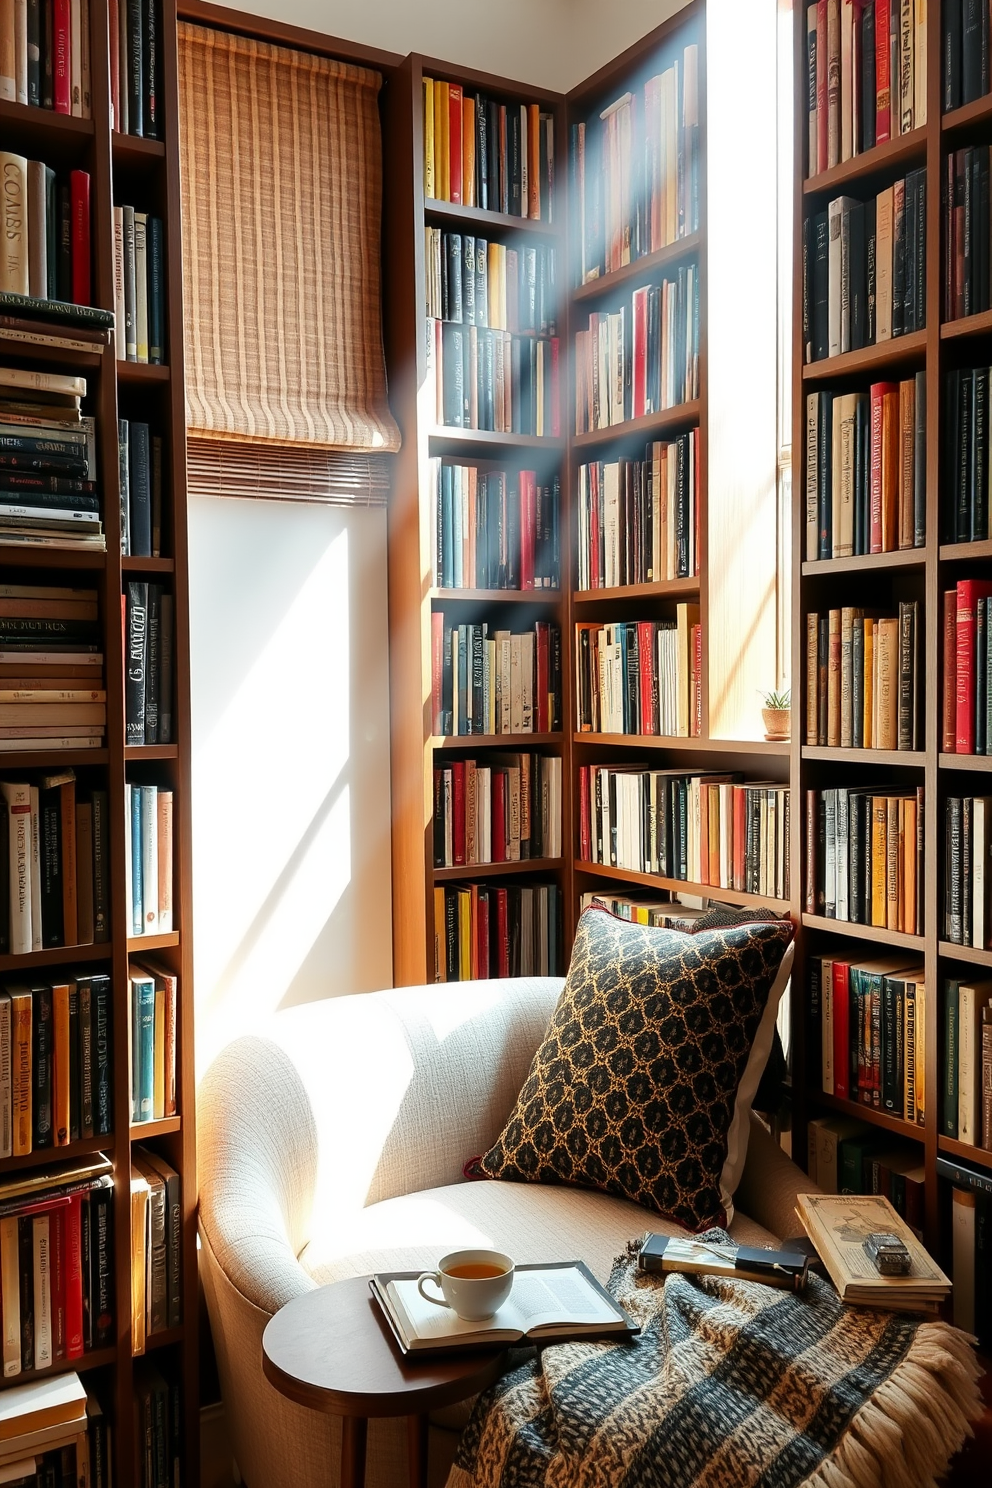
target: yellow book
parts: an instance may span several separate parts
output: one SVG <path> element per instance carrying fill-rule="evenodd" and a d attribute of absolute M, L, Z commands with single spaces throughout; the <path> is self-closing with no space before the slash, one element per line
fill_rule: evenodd
<path fill-rule="evenodd" d="M 437 885 L 434 890 L 434 942 L 435 980 L 442 982 L 446 980 L 445 932 L 445 896 L 443 887 Z"/>
<path fill-rule="evenodd" d="M 156 982 L 154 1009 L 154 1050 L 153 1119 L 159 1120 L 165 1116 L 165 1021 L 166 997 L 164 985 Z"/>
<path fill-rule="evenodd" d="M 459 980 L 469 979 L 471 963 L 471 938 L 472 934 L 471 895 L 469 889 L 459 889 L 457 901 L 458 909 L 457 927 L 458 939 L 458 958 Z"/>
<path fill-rule="evenodd" d="M 917 864 L 916 849 L 917 827 L 917 801 L 908 797 L 903 804 L 903 827 L 901 844 L 902 862 L 902 907 L 899 927 L 910 935 L 919 932 L 916 923 Z"/>
<path fill-rule="evenodd" d="M 12 1069 L 13 1150 L 15 1156 L 29 1154 L 32 1149 L 32 1000 L 30 992 L 24 988 L 11 987 Z"/>
<path fill-rule="evenodd" d="M 921 979 L 916 985 L 915 1028 L 915 1093 L 917 1120 L 919 1124 L 924 1124 L 927 1106 L 926 1052 L 926 995 L 925 984 Z"/>
<path fill-rule="evenodd" d="M 871 797 L 872 821 L 872 925 L 885 928 L 886 923 L 886 844 L 887 802 L 885 797 Z"/>
<path fill-rule="evenodd" d="M 130 1179 L 131 1217 L 131 1325 L 132 1355 L 137 1356 L 145 1353 L 147 1320 L 146 1305 L 146 1279 L 149 1254 L 148 1236 L 150 1187 L 148 1181 L 138 1168 L 132 1163 Z"/>
<path fill-rule="evenodd" d="M 434 122 L 435 118 L 434 95 L 434 80 L 426 75 L 423 79 L 424 131 L 424 197 L 429 200 L 436 197 L 435 176 L 435 141 Z"/>
<path fill-rule="evenodd" d="M 476 206 L 475 161 L 475 98 L 466 94 L 463 99 L 462 182 L 462 200 L 464 205 Z"/>
<path fill-rule="evenodd" d="M 54 1050 L 52 1094 L 52 1126 L 53 1142 L 55 1146 L 67 1146 L 70 1140 L 70 1090 L 69 983 L 52 983 Z"/>
<path fill-rule="evenodd" d="M 449 88 L 446 82 L 435 80 L 434 91 L 434 111 L 435 187 L 437 199 L 450 201 L 449 111 Z"/>
<path fill-rule="evenodd" d="M 491 328 L 502 328 L 502 323 L 500 319 L 500 299 L 498 282 L 500 270 L 499 244 L 490 242 L 487 249 L 487 255 L 488 323 Z"/>
<path fill-rule="evenodd" d="M 885 883 L 886 905 L 884 925 L 889 929 L 897 931 L 899 918 L 899 866 L 900 844 L 899 821 L 899 798 L 886 798 L 885 864 Z"/>
<path fill-rule="evenodd" d="M 876 626 L 877 622 L 867 618 L 864 621 L 864 687 L 863 748 L 873 748 L 874 685 L 874 672 L 873 645 Z"/>

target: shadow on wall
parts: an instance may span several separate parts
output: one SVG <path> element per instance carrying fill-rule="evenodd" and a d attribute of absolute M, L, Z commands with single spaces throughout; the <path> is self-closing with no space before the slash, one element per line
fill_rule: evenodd
<path fill-rule="evenodd" d="M 386 512 L 224 498 L 190 501 L 190 569 L 194 935 L 197 1071 L 201 1074 L 220 1048 L 280 1007 L 391 984 Z"/>

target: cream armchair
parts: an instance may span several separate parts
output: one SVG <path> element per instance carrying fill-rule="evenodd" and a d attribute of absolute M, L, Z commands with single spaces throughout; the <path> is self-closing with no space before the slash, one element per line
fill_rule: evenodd
<path fill-rule="evenodd" d="M 261 1336 L 269 1317 L 296 1295 L 333 1280 L 386 1268 L 428 1268 L 446 1249 L 474 1245 L 496 1246 L 522 1261 L 582 1257 L 604 1281 L 614 1257 L 644 1229 L 675 1230 L 633 1203 L 574 1188 L 462 1180 L 463 1164 L 492 1144 L 511 1108 L 564 983 L 550 977 L 411 988 L 328 1000 L 278 1013 L 260 1035 L 237 1039 L 215 1060 L 198 1096 L 201 1266 L 234 1455 L 247 1488 L 338 1488 L 339 1421 L 305 1410 L 281 1396 L 261 1374 Z M 732 1233 L 746 1243 L 769 1244 L 795 1230 L 794 1195 L 812 1186 L 755 1120 Z M 406 1483 L 406 1423 L 386 1420 L 370 1423 L 368 1481 L 378 1488 L 399 1488 Z M 431 1441 L 431 1481 L 443 1482 L 465 1412 L 439 1416 Z"/>

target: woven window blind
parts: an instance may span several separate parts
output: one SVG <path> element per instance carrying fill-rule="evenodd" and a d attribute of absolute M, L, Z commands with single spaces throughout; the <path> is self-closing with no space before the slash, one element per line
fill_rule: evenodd
<path fill-rule="evenodd" d="M 221 441 L 257 441 L 273 446 L 321 447 L 313 481 L 328 486 L 328 450 L 391 452 L 399 448 L 399 434 L 388 408 L 381 328 L 380 266 L 381 150 L 377 97 L 382 78 L 376 71 L 182 22 L 179 37 L 187 420 L 192 454 L 202 439 L 200 472 Z M 241 491 L 236 494 L 274 494 L 280 480 L 272 449 L 263 476 L 272 491 Z M 299 485 L 300 458 L 286 459 L 286 496 Z M 341 492 L 355 489 L 353 464 L 338 483 Z"/>

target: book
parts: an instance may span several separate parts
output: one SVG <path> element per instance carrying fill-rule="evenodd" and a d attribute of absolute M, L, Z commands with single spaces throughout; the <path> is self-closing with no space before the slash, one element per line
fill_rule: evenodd
<path fill-rule="evenodd" d="M 797 1195 L 797 1212 L 843 1302 L 895 1311 L 935 1313 L 951 1291 L 951 1282 L 931 1258 L 885 1196 L 868 1194 L 837 1196 L 803 1194 Z M 893 1233 L 904 1243 L 911 1257 L 911 1271 L 905 1276 L 880 1276 L 863 1248 L 863 1240 L 873 1232 Z"/>
<path fill-rule="evenodd" d="M 85 1415 L 86 1392 L 77 1374 L 69 1371 L 46 1379 L 41 1379 L 5 1390 L 0 1395 L 0 1443 L 5 1443 L 51 1427 L 75 1426 Z"/>
<path fill-rule="evenodd" d="M 459 1318 L 452 1310 L 427 1303 L 419 1294 L 416 1273 L 375 1273 L 369 1286 L 403 1353 L 427 1353 L 448 1348 L 484 1347 L 533 1340 L 593 1339 L 635 1335 L 640 1329 L 580 1261 L 545 1265 L 523 1265 L 515 1268 L 511 1295 L 492 1318 L 470 1323 Z"/>
<path fill-rule="evenodd" d="M 501 879 L 498 887 L 481 883 L 438 883 L 434 890 L 434 972 L 436 980 L 449 982 L 521 975 L 560 975 L 562 964 L 562 896 L 557 884 L 532 880 L 522 883 Z"/>
<path fill-rule="evenodd" d="M 425 197 L 547 222 L 554 221 L 554 181 L 555 153 L 553 115 L 539 107 L 509 107 L 469 86 L 423 77 L 425 114 L 423 175 Z"/>

